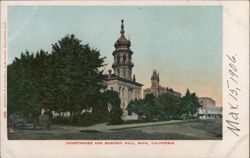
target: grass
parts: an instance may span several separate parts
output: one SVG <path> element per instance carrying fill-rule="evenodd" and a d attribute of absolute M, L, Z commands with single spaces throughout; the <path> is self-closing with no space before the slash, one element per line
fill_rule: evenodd
<path fill-rule="evenodd" d="M 54 130 L 49 131 L 45 130 L 46 131 L 40 130 L 16 130 L 12 133 L 8 132 L 8 139 L 11 140 L 77 140 L 75 139 L 84 140 L 222 140 L 222 119 L 217 119 L 215 120 L 189 120 L 185 122 L 173 122 L 165 124 L 155 125 L 148 125 L 137 127 L 131 127 L 115 129 L 112 129 L 113 132 L 102 131 L 98 130 L 90 129 L 81 130 L 77 129 L 72 129 L 68 131 L 66 130 Z"/>

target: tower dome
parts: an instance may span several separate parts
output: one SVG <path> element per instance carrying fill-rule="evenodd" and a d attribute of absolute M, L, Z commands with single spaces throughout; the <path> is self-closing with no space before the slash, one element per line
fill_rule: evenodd
<path fill-rule="evenodd" d="M 132 69 L 134 66 L 133 62 L 132 61 L 132 56 L 133 52 L 130 49 L 131 44 L 129 40 L 125 37 L 124 24 L 124 20 L 121 20 L 121 25 L 120 36 L 118 40 L 116 41 L 114 45 L 115 49 L 113 52 L 114 59 L 114 63 L 112 65 L 113 68 L 115 73 L 117 76 L 131 80 L 132 80 Z"/>
<path fill-rule="evenodd" d="M 124 49 L 129 49 L 131 45 L 130 39 L 129 41 L 125 36 L 124 26 L 123 22 L 124 24 L 124 20 L 121 20 L 121 30 L 120 32 L 121 34 L 119 38 L 115 43 L 114 45 L 117 50 Z"/>
<path fill-rule="evenodd" d="M 151 80 L 154 80 L 159 81 L 159 72 L 158 75 L 156 70 L 153 70 L 153 73 L 151 77 Z"/>

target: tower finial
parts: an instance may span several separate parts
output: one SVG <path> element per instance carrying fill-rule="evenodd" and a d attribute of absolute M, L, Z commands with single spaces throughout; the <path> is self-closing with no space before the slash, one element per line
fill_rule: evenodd
<path fill-rule="evenodd" d="M 124 34 L 125 30 L 124 32 L 124 23 L 123 25 L 124 20 L 122 18 L 121 23 L 121 29 L 120 33 L 123 34 Z"/>

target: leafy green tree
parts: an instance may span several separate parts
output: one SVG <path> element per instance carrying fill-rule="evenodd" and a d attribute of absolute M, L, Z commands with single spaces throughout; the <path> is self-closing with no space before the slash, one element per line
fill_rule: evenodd
<path fill-rule="evenodd" d="M 82 42 L 73 35 L 67 35 L 56 43 L 52 45 L 52 51 L 50 54 L 42 49 L 34 55 L 27 51 L 21 54 L 20 58 L 16 58 L 12 63 L 8 65 L 8 114 L 17 113 L 17 112 L 29 117 L 33 115 L 37 117 L 40 113 L 42 108 L 50 113 L 53 111 L 60 113 L 68 111 L 71 113 L 71 122 L 76 121 L 77 115 L 80 115 L 84 110 L 87 111 L 93 108 L 95 113 L 104 109 L 101 105 L 102 99 L 100 92 L 102 82 L 104 77 L 100 69 L 103 67 L 104 59 L 98 50 L 90 48 L 88 44 L 82 44 Z"/>
<path fill-rule="evenodd" d="M 7 72 L 8 77 L 7 81 L 8 89 L 7 96 L 8 94 L 7 102 L 8 100 L 8 114 L 16 113 L 23 114 L 27 119 L 36 117 L 39 115 L 41 107 L 37 104 L 38 100 L 38 91 L 35 77 L 36 73 L 33 68 L 34 68 L 35 64 L 34 60 L 34 56 L 32 53 L 31 55 L 29 51 L 24 52 L 26 53 L 21 53 L 20 59 L 16 58 L 15 59 L 12 64 L 8 65 Z"/>
<path fill-rule="evenodd" d="M 142 120 L 143 116 L 144 114 L 145 116 L 145 104 L 143 99 L 137 99 L 135 100 L 131 100 L 128 105 L 127 107 L 127 111 L 128 110 L 138 115 L 138 119 L 141 120 Z"/>
<path fill-rule="evenodd" d="M 114 91 L 108 90 L 106 91 L 105 91 L 103 95 L 105 96 L 107 105 L 109 105 L 111 110 L 110 111 L 110 124 L 121 124 L 123 121 L 121 117 L 122 117 L 123 112 L 121 108 L 121 103 L 118 93 Z"/>
<path fill-rule="evenodd" d="M 102 66 L 103 66 L 104 58 L 102 58 L 99 51 L 90 48 L 88 44 L 85 45 L 78 39 L 73 35 L 68 35 L 52 45 L 52 57 L 54 73 L 54 89 L 56 93 L 55 97 L 56 105 L 57 110 L 61 110 L 70 111 L 71 115 L 71 119 L 73 122 L 82 110 L 87 110 L 91 108 L 95 104 L 91 98 L 100 91 L 101 87 L 101 83 L 103 79 L 102 71 L 99 71 Z"/>
<path fill-rule="evenodd" d="M 91 96 L 90 100 L 89 100 L 92 104 L 93 102 L 92 109 L 92 115 L 94 116 L 95 120 L 95 122 L 104 122 L 109 120 L 109 106 L 108 106 L 109 104 L 106 97 L 107 97 L 107 92 L 102 93 L 100 92 L 96 95 Z"/>
<path fill-rule="evenodd" d="M 55 110 L 54 107 L 55 104 L 53 94 L 53 88 L 54 84 L 53 83 L 53 75 L 52 66 L 51 55 L 47 52 L 43 50 L 41 50 L 35 54 L 34 63 L 35 63 L 32 69 L 37 73 L 35 75 L 34 73 L 34 78 L 36 82 L 35 82 L 37 90 L 38 99 L 36 103 L 40 108 L 41 110 L 42 108 L 51 113 L 53 109 L 54 110 Z"/>
<path fill-rule="evenodd" d="M 160 96 L 159 96 L 156 101 L 157 101 L 157 105 L 159 109 L 160 117 L 161 120 L 170 119 L 176 119 L 180 117 L 182 113 L 181 104 L 181 98 L 178 96 L 176 96 L 168 94 L 164 94 Z"/>
<path fill-rule="evenodd" d="M 132 112 L 137 114 L 140 120 L 141 120 L 143 116 L 145 117 L 147 121 L 149 121 L 155 118 L 157 118 L 158 114 L 158 107 L 156 105 L 156 99 L 154 95 L 152 94 L 147 94 L 144 99 L 134 100 L 130 101 L 127 107 L 127 111 L 128 110 Z"/>
<path fill-rule="evenodd" d="M 151 120 L 158 117 L 158 113 L 159 109 L 158 106 L 156 106 L 155 96 L 152 94 L 147 94 L 144 99 L 144 112 L 146 116 L 147 121 L 148 120 Z"/>
<path fill-rule="evenodd" d="M 199 102 L 198 101 L 198 95 L 197 97 L 196 93 L 190 93 L 189 89 L 187 89 L 185 96 L 184 95 L 181 101 L 182 110 L 185 115 L 184 117 L 189 117 L 190 115 L 194 115 L 197 111 L 197 109 L 201 106 Z"/>

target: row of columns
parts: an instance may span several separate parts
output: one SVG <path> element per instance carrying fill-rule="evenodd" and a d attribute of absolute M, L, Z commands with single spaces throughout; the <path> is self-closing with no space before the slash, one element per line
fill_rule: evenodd
<path fill-rule="evenodd" d="M 115 63 L 121 64 L 122 63 L 129 63 L 131 60 L 131 56 L 127 55 L 129 54 L 123 55 L 121 55 L 117 54 L 114 58 Z"/>
<path fill-rule="evenodd" d="M 115 74 L 121 77 L 125 77 L 126 78 L 131 79 L 131 71 L 127 68 L 116 68 L 115 70 Z"/>
<path fill-rule="evenodd" d="M 131 100 L 138 99 L 142 98 L 140 96 L 141 91 L 140 93 L 140 90 L 136 90 L 136 89 L 133 90 L 127 87 L 124 87 L 120 86 L 118 90 L 119 94 L 121 98 L 125 98 L 125 99 L 130 101 Z"/>
<path fill-rule="evenodd" d="M 120 86 L 111 86 L 107 89 L 113 90 L 118 92 L 121 102 L 121 107 L 123 110 L 124 115 L 128 114 L 127 113 L 126 108 L 129 102 L 129 101 L 137 99 L 141 99 L 141 90 L 129 88 L 130 87 Z"/>

